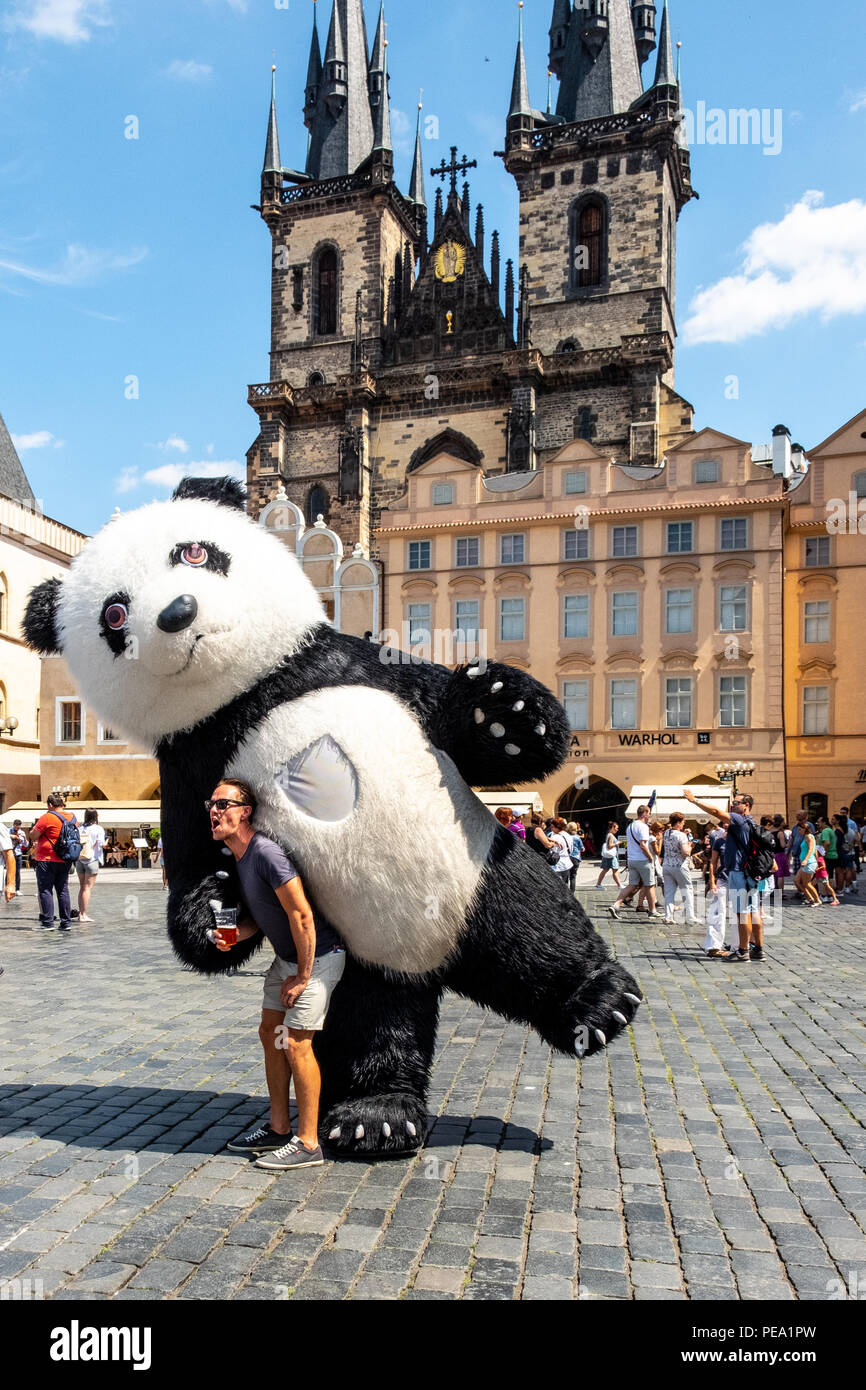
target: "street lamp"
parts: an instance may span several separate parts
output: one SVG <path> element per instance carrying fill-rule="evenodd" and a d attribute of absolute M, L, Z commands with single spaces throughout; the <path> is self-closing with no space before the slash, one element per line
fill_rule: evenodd
<path fill-rule="evenodd" d="M 753 776 L 755 772 L 755 766 L 754 762 L 748 764 L 741 761 L 731 764 L 724 763 L 717 764 L 716 771 L 719 781 L 725 784 L 731 784 L 734 797 L 738 794 L 739 786 L 739 780 Z"/>
<path fill-rule="evenodd" d="M 5 735 L 13 736 L 15 731 L 19 725 L 18 719 L 14 717 L 7 717 L 0 720 L 0 736 Z"/>
<path fill-rule="evenodd" d="M 52 788 L 52 795 L 62 796 L 64 800 L 79 798 L 81 789 L 80 785 L 68 785 L 64 786 L 56 786 Z"/>

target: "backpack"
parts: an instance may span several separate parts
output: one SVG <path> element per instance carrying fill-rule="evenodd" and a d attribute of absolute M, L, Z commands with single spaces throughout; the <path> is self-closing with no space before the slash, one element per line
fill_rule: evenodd
<path fill-rule="evenodd" d="M 81 844 L 81 848 L 78 863 L 90 863 L 94 858 L 94 848 L 91 836 L 87 828 L 80 828 L 79 833 Z"/>
<path fill-rule="evenodd" d="M 744 865 L 744 873 L 753 883 L 759 883 L 775 872 L 775 842 L 771 833 L 751 822 L 749 840 Z"/>
<path fill-rule="evenodd" d="M 78 826 L 74 819 L 67 819 L 54 813 L 61 822 L 61 829 L 53 848 L 54 852 L 60 860 L 71 864 L 77 862 L 81 854 L 82 845 Z"/>

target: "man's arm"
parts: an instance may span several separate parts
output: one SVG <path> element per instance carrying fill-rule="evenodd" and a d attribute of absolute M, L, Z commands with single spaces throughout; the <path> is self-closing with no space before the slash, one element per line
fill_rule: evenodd
<path fill-rule="evenodd" d="M 730 823 L 730 817 L 728 813 L 712 805 L 699 801 L 689 789 L 685 788 L 683 791 L 684 798 L 695 805 L 704 812 L 720 822 L 723 827 L 727 827 Z"/>
<path fill-rule="evenodd" d="M 274 890 L 288 917 L 292 937 L 296 947 L 298 959 L 297 975 L 284 983 L 281 994 L 281 1001 L 286 1008 L 292 1008 L 310 981 L 315 958 L 316 936 L 314 916 L 304 891 L 300 877 L 296 877 Z"/>

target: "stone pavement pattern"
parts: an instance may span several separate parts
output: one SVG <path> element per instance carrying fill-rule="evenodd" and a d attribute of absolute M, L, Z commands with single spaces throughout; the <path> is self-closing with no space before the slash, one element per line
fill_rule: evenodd
<path fill-rule="evenodd" d="M 764 964 L 734 967 L 705 959 L 700 935 L 628 917 L 614 923 L 602 910 L 613 894 L 582 891 L 604 935 L 641 983 L 647 999 L 628 1035 L 585 1065 L 553 1054 L 534 1034 L 449 995 L 443 1004 L 426 1147 L 416 1157 L 379 1163 L 333 1162 L 305 1173 L 272 1175 L 225 1151 L 224 1144 L 267 1112 L 257 1029 L 264 957 L 233 978 L 209 982 L 182 971 L 172 957 L 161 923 L 165 896 L 148 875 L 99 883 L 91 906 L 101 925 L 76 928 L 68 938 L 36 931 L 33 887 L 0 917 L 0 1278 L 57 1299 L 753 1299 L 826 1299 L 866 1285 L 866 1165 L 864 1036 L 866 891 L 838 911 L 787 908 Z"/>

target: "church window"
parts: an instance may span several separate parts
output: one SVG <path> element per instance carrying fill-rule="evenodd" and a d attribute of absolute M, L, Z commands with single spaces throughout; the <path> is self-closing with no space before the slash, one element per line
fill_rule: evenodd
<path fill-rule="evenodd" d="M 320 514 L 327 523 L 329 515 L 329 500 L 327 492 L 321 485 L 314 485 L 308 494 L 305 512 L 306 521 L 309 526 L 314 526 Z"/>
<path fill-rule="evenodd" d="M 589 407 L 581 407 L 574 421 L 574 438 L 590 441 L 592 436 L 591 411 Z"/>
<path fill-rule="evenodd" d="M 571 288 L 576 290 L 603 286 L 607 280 L 607 203 L 597 195 L 591 195 L 578 202 L 572 209 L 570 235 L 571 263 Z"/>
<path fill-rule="evenodd" d="M 316 276 L 317 297 L 316 312 L 316 333 L 321 336 L 337 334 L 338 276 L 338 259 L 336 250 L 328 246 L 319 253 Z"/>
<path fill-rule="evenodd" d="M 325 384 L 325 379 L 324 374 L 320 371 L 314 371 L 309 374 L 307 383 L 308 387 L 317 387 Z"/>
<path fill-rule="evenodd" d="M 453 504 L 454 500 L 454 485 L 448 482 L 435 484 L 432 489 L 432 502 L 434 506 L 447 505 Z"/>

